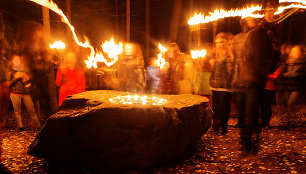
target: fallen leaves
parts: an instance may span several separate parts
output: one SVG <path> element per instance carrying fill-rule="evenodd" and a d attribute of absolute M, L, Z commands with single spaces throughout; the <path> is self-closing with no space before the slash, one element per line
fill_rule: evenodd
<path fill-rule="evenodd" d="M 280 130 L 279 126 L 280 122 L 283 118 L 278 114 L 277 110 L 274 106 L 274 114 L 271 121 L 271 129 L 262 131 L 260 141 L 260 148 L 258 156 L 243 156 L 239 149 L 240 134 L 239 129 L 229 126 L 227 135 L 223 136 L 218 136 L 211 132 L 204 134 L 194 151 L 187 152 L 187 155 L 168 165 L 161 168 L 152 169 L 148 172 L 143 173 L 220 173 L 289 173 L 294 174 L 306 172 L 306 146 L 305 127 L 299 127 L 286 131 Z M 31 131 L 27 131 L 20 133 L 11 129 L 4 130 L 3 154 L 4 164 L 10 168 L 15 173 L 46 173 L 46 169 L 47 165 L 45 160 L 32 157 L 26 153 L 28 146 L 35 137 L 36 132 Z M 235 125 L 238 118 L 230 118 L 229 125 Z M 306 119 L 306 117 L 302 117 L 302 119 Z M 305 120 L 300 121 L 305 123 Z M 306 114 L 306 109 L 304 110 Z"/>

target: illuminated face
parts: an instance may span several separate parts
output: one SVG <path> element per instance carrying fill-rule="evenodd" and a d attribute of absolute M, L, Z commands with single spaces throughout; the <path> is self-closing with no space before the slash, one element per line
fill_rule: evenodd
<path fill-rule="evenodd" d="M 273 22 L 275 17 L 274 14 L 275 10 L 274 6 L 271 2 L 267 2 L 267 6 L 266 8 L 265 15 L 264 17 L 267 22 Z"/>
<path fill-rule="evenodd" d="M 124 48 L 126 55 L 136 55 L 136 49 L 134 45 L 130 44 L 126 44 Z"/>
<path fill-rule="evenodd" d="M 15 66 L 19 66 L 21 63 L 20 57 L 16 55 L 14 55 L 12 59 L 12 64 Z"/>
<path fill-rule="evenodd" d="M 290 52 L 289 58 L 292 59 L 294 59 L 302 57 L 304 53 L 303 54 L 303 50 L 299 47 L 293 47 L 291 51 Z"/>
<path fill-rule="evenodd" d="M 166 53 L 167 57 L 170 58 L 174 58 L 174 53 L 175 55 L 174 50 L 174 48 L 172 48 L 170 47 L 168 51 Z"/>
<path fill-rule="evenodd" d="M 246 20 L 247 26 L 250 28 L 255 28 L 257 25 L 257 20 L 256 19 L 251 17 L 247 17 Z"/>
<path fill-rule="evenodd" d="M 66 64 L 69 66 L 75 66 L 77 62 L 75 55 L 72 53 L 67 53 L 66 58 Z"/>
<path fill-rule="evenodd" d="M 215 42 L 216 48 L 225 48 L 227 43 L 226 39 L 222 38 L 218 38 L 218 40 L 217 38 Z"/>

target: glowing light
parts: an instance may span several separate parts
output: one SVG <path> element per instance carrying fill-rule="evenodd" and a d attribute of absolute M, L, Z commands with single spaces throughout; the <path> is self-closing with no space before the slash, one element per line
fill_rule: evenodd
<path fill-rule="evenodd" d="M 160 69 L 164 69 L 163 68 L 166 63 L 165 59 L 163 57 L 164 54 L 167 50 L 167 48 L 162 45 L 159 43 L 158 49 L 159 47 L 160 53 L 158 54 L 158 58 L 157 63 L 160 68 Z"/>
<path fill-rule="evenodd" d="M 162 105 L 167 103 L 167 100 L 162 98 L 154 97 L 143 96 L 133 95 L 127 95 L 125 96 L 119 96 L 112 98 L 109 99 L 110 102 L 116 104 L 133 104 L 150 105 Z"/>
<path fill-rule="evenodd" d="M 306 5 L 306 0 L 279 0 L 279 3 L 300 3 L 304 5 Z"/>
<path fill-rule="evenodd" d="M 259 6 L 252 6 L 241 9 L 232 9 L 228 11 L 226 11 L 222 9 L 218 9 L 213 12 L 210 12 L 209 15 L 205 16 L 202 14 L 196 14 L 188 20 L 188 24 L 192 26 L 197 25 L 203 23 L 207 23 L 221 19 L 229 17 L 239 17 L 243 18 L 247 17 L 260 18 L 264 17 L 264 15 L 258 13 L 261 11 L 262 7 L 258 5 Z M 274 14 L 277 15 L 277 14 L 281 14 L 284 10 L 292 8 L 297 8 L 306 9 L 306 0 L 279 0 L 279 3 L 294 3 L 296 4 L 283 5 L 278 7 Z"/>
<path fill-rule="evenodd" d="M 106 64 L 108 67 L 112 65 L 117 62 L 118 58 L 118 57 L 123 51 L 123 45 L 122 43 L 116 44 L 113 38 L 110 39 L 112 40 L 104 42 L 101 46 L 101 47 L 105 53 L 107 53 L 109 59 L 110 57 L 111 61 L 108 61 L 106 60 L 101 52 L 97 52 L 97 53 L 92 50 L 90 55 L 86 61 L 85 62 L 88 68 L 95 67 L 93 68 L 97 68 L 97 64 L 98 62 L 102 62 Z"/>
<path fill-rule="evenodd" d="M 203 58 L 205 57 L 207 52 L 205 51 L 207 50 L 203 49 L 201 50 L 191 50 L 191 55 L 192 59 Z"/>
<path fill-rule="evenodd" d="M 120 55 L 123 51 L 123 45 L 122 43 L 116 44 L 115 45 L 114 38 L 110 38 L 112 39 L 110 41 L 106 41 L 102 46 L 104 52 L 108 53 L 108 56 L 109 58 L 118 59 L 118 55 Z"/>
<path fill-rule="evenodd" d="M 118 58 L 111 53 L 112 59 L 113 60 L 109 61 L 106 60 L 101 52 L 96 52 L 93 47 L 92 44 L 91 46 L 88 39 L 85 35 L 84 37 L 85 41 L 83 42 L 80 41 L 75 32 L 75 28 L 73 27 L 68 19 L 64 14 L 62 10 L 52 1 L 46 0 L 28 0 L 31 1 L 47 8 L 51 10 L 56 13 L 62 17 L 62 22 L 63 22 L 68 25 L 73 35 L 73 37 L 76 43 L 80 46 L 85 48 L 89 48 L 91 51 L 90 55 L 86 61 L 85 62 L 88 68 L 95 67 L 93 68 L 97 68 L 97 64 L 98 62 L 102 62 L 109 67 L 110 66 L 117 62 Z"/>
<path fill-rule="evenodd" d="M 287 6 L 282 6 L 278 7 L 278 10 L 273 14 L 277 15 L 283 13 L 284 10 L 292 8 L 297 8 L 306 9 L 306 5 L 296 4 L 291 4 Z"/>
<path fill-rule="evenodd" d="M 60 50 L 61 49 L 65 49 L 65 47 L 66 47 L 64 42 L 60 41 L 56 41 L 52 44 L 50 44 L 50 48 L 52 49 L 56 49 Z"/>
<path fill-rule="evenodd" d="M 196 14 L 191 18 L 189 19 L 188 24 L 191 25 L 196 25 L 202 23 L 207 23 L 221 19 L 229 17 L 236 17 L 238 16 L 242 18 L 249 17 L 259 18 L 263 17 L 263 15 L 257 14 L 255 14 L 256 11 L 260 11 L 261 10 L 261 6 L 252 6 L 250 7 L 249 7 L 241 9 L 232 9 L 228 11 L 226 11 L 222 9 L 218 9 L 213 12 L 209 13 L 209 15 L 208 16 L 204 16 L 201 14 Z"/>

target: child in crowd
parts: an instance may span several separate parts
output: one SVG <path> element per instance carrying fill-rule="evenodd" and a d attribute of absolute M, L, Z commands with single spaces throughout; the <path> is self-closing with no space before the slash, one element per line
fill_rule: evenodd
<path fill-rule="evenodd" d="M 147 81 L 147 88 L 149 93 L 156 94 L 157 92 L 158 86 L 160 82 L 160 77 L 159 79 L 158 74 L 160 70 L 157 63 L 157 58 L 152 57 L 150 61 L 150 65 L 146 67 Z"/>

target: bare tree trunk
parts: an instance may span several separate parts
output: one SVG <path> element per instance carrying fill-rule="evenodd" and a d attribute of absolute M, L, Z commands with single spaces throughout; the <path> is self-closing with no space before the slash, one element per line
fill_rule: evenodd
<path fill-rule="evenodd" d="M 181 9 L 182 7 L 183 1 L 181 0 L 178 0 L 174 1 L 174 6 L 172 16 L 170 29 L 169 38 L 169 42 L 176 42 L 177 36 L 180 20 Z"/>
<path fill-rule="evenodd" d="M 150 0 L 146 0 L 146 60 L 149 60 L 150 56 Z"/>
<path fill-rule="evenodd" d="M 50 20 L 49 13 L 49 9 L 45 7 L 42 7 L 43 20 L 43 24 L 47 39 L 48 42 L 50 38 L 51 29 L 50 31 Z"/>
<path fill-rule="evenodd" d="M 71 20 L 71 0 L 66 0 L 66 16 L 69 21 Z"/>
<path fill-rule="evenodd" d="M 116 36 L 118 40 L 119 36 L 118 32 L 119 26 L 118 13 L 118 0 L 116 0 Z"/>
<path fill-rule="evenodd" d="M 130 41 L 130 0 L 126 0 L 126 40 L 129 41 Z"/>
<path fill-rule="evenodd" d="M 58 111 L 58 107 L 56 93 L 55 79 L 54 74 L 54 66 L 51 62 L 50 72 L 49 70 L 48 77 L 48 82 L 49 90 L 50 102 L 51 112 L 54 113 Z M 50 37 L 50 32 L 51 34 L 50 25 L 49 9 L 44 7 L 42 7 L 43 18 L 43 22 L 44 30 L 45 30 L 47 39 L 46 39 L 49 43 Z"/>
<path fill-rule="evenodd" d="M 191 50 L 193 46 L 193 39 L 194 41 L 193 36 L 192 26 L 188 26 L 190 27 L 189 30 L 189 44 L 188 49 Z M 190 14 L 193 14 L 194 12 L 194 0 L 190 0 Z"/>

